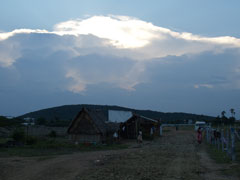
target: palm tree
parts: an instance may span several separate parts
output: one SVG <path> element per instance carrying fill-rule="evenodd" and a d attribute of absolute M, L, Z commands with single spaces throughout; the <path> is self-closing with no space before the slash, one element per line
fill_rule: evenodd
<path fill-rule="evenodd" d="M 221 112 L 222 117 L 225 117 L 226 112 L 224 111 Z"/>
<path fill-rule="evenodd" d="M 222 111 L 221 114 L 222 115 L 221 120 L 223 124 L 227 123 L 226 119 L 227 119 L 225 115 L 227 113 L 224 111 Z"/>
<path fill-rule="evenodd" d="M 234 124 L 235 120 L 235 116 L 234 118 L 235 114 L 235 112 L 233 108 L 231 108 L 230 111 L 232 115 L 231 119 L 230 117 L 229 119 L 231 124 Z"/>
<path fill-rule="evenodd" d="M 235 112 L 233 108 L 232 109 L 231 107 L 230 111 L 232 115 L 233 118 L 235 114 Z"/>

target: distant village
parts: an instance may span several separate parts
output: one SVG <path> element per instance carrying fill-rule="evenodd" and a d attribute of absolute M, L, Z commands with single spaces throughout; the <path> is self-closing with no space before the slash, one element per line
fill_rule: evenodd
<path fill-rule="evenodd" d="M 72 121 L 62 123 L 58 118 L 55 122 L 50 121 L 47 125 L 45 118 L 39 118 L 25 117 L 21 119 L 17 119 L 12 117 L 7 117 L 8 121 L 12 121 L 16 123 L 16 125 L 4 126 L 0 127 L 0 137 L 10 137 L 13 133 L 19 129 L 23 130 L 25 135 L 29 137 L 42 137 L 51 135 L 53 136 L 66 137 L 72 142 L 77 144 L 80 143 L 92 143 L 96 144 L 101 143 L 111 143 L 125 139 L 138 139 L 140 134 L 140 139 L 151 140 L 155 137 L 161 135 L 162 128 L 161 125 L 162 123 L 161 118 L 157 119 L 154 119 L 137 114 L 131 111 L 116 110 L 112 110 L 94 109 L 84 107 L 80 110 L 76 116 L 72 118 Z M 190 124 L 195 123 L 190 119 L 181 122 L 185 124 Z"/>
<path fill-rule="evenodd" d="M 75 143 L 109 143 L 115 141 L 113 140 L 117 141 L 121 138 L 126 139 L 132 139 L 136 138 L 141 132 L 144 139 L 151 139 L 155 136 L 159 135 L 160 131 L 159 132 L 161 123 L 160 120 L 156 120 L 136 114 L 135 114 L 130 111 L 121 111 L 111 110 L 107 111 L 92 109 L 82 108 L 77 115 L 71 122 L 68 127 L 55 127 L 40 125 L 35 118 L 27 117 L 23 118 L 21 125 L 24 129 L 26 134 L 29 136 L 45 136 L 53 132 L 58 136 L 69 136 L 69 139 Z M 2 137 L 5 136 L 6 137 L 13 133 L 9 128 L 4 129 L 2 127 L 0 131 Z M 8 117 L 9 120 L 14 118 Z"/>
<path fill-rule="evenodd" d="M 126 139 L 134 139 L 139 141 L 146 140 L 151 140 L 158 136 L 162 136 L 163 127 L 168 126 L 178 126 L 182 124 L 187 125 L 192 125 L 198 121 L 191 119 L 186 119 L 179 121 L 167 122 L 160 118 L 152 118 L 138 114 L 136 112 L 124 110 L 101 109 L 82 107 L 71 121 L 63 121 L 57 118 L 53 122 L 53 120 L 48 121 L 43 118 L 24 117 L 22 118 L 6 117 L 0 121 L 1 124 L 0 129 L 0 137 L 6 138 L 13 137 L 13 133 L 17 134 L 21 130 L 25 137 L 45 137 L 53 136 L 54 137 L 66 137 L 71 142 L 77 144 L 85 143 L 100 144 L 109 144 Z M 202 119 L 205 123 L 210 124 L 223 121 L 218 117 L 211 121 Z"/>

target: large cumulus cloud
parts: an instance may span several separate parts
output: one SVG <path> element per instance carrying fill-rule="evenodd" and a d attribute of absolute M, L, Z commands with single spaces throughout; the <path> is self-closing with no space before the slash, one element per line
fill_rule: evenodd
<path fill-rule="evenodd" d="M 223 68 L 220 73 L 223 78 L 229 81 L 220 82 L 221 86 L 213 83 L 213 77 L 199 79 L 186 77 L 181 83 L 191 82 L 191 87 L 195 89 L 222 87 L 240 89 L 239 79 L 240 67 L 238 59 L 240 44 L 240 39 L 228 36 L 218 37 L 205 37 L 185 32 L 178 32 L 152 24 L 135 18 L 124 16 L 94 16 L 84 19 L 79 19 L 66 21 L 55 25 L 51 31 L 46 30 L 18 29 L 11 32 L 4 32 L 0 33 L 0 68 L 7 68 L 11 71 L 17 72 L 18 79 L 23 81 L 27 80 L 36 86 L 36 81 L 43 86 L 45 82 L 49 88 L 55 89 L 68 90 L 72 92 L 86 94 L 88 87 L 103 83 L 109 84 L 113 87 L 124 89 L 129 91 L 133 91 L 142 83 L 147 83 L 152 81 L 150 70 L 148 65 L 157 62 L 158 67 L 163 67 L 168 64 L 166 71 L 170 71 L 173 66 L 177 64 L 182 63 L 175 74 L 176 78 L 185 73 L 184 69 L 189 64 L 196 62 L 200 64 L 205 64 L 204 68 L 212 67 L 207 71 L 203 68 L 200 74 L 204 77 L 210 71 L 216 72 L 215 68 L 219 65 Z M 215 59 L 213 68 L 213 62 L 210 58 L 207 61 L 196 58 L 207 52 L 211 53 Z M 216 60 L 226 56 L 226 52 L 232 54 L 230 60 L 229 57 L 220 61 Z M 194 77 L 194 72 L 189 72 L 187 76 Z M 157 72 L 158 68 L 153 71 Z M 172 78 L 172 82 L 176 83 Z"/>
<path fill-rule="evenodd" d="M 178 32 L 165 28 L 153 25 L 152 23 L 146 22 L 135 18 L 124 16 L 94 16 L 84 19 L 70 20 L 55 25 L 52 31 L 43 30 L 19 29 L 9 32 L 0 33 L 0 40 L 1 44 L 7 44 L 6 40 L 19 34 L 40 34 L 48 36 L 49 34 L 60 35 L 58 44 L 62 45 L 62 47 L 57 46 L 54 48 L 65 48 L 74 52 L 78 55 L 87 49 L 92 52 L 94 47 L 96 52 L 98 53 L 103 51 L 109 54 L 113 53 L 118 55 L 130 57 L 136 59 L 147 59 L 171 55 L 175 55 L 179 56 L 184 54 L 197 53 L 208 51 L 214 51 L 218 52 L 226 48 L 240 48 L 240 39 L 228 36 L 216 37 L 204 37 L 199 35 L 195 35 L 187 32 Z M 61 43 L 67 39 L 69 43 Z M 11 38 L 13 43 L 15 38 Z M 15 40 L 21 44 L 21 41 Z M 3 58 L 0 59 L 3 63 Z M 48 41 L 51 42 L 52 38 Z"/>

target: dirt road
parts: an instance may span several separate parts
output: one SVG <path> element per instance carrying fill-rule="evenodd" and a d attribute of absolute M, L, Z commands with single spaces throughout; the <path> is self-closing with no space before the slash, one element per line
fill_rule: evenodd
<path fill-rule="evenodd" d="M 131 148 L 123 150 L 94 152 L 78 153 L 53 157 L 44 157 L 24 158 L 16 157 L 0 159 L 0 180 L 62 180 L 66 179 L 73 180 L 90 180 L 94 179 L 105 180 L 126 180 L 140 179 L 143 180 L 153 180 L 157 179 L 172 180 L 182 179 L 201 180 L 205 179 L 208 180 L 236 180 L 240 178 L 223 175 L 221 172 L 226 166 L 215 164 L 213 160 L 210 159 L 205 150 L 205 147 L 196 143 L 194 132 L 188 131 L 173 131 L 168 132 L 162 137 L 152 142 L 146 142 L 140 147 L 134 143 Z"/>

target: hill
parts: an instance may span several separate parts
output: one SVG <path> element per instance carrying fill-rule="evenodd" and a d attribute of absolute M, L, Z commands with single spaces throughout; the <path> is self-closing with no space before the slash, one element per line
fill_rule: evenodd
<path fill-rule="evenodd" d="M 162 122 L 175 123 L 180 123 L 184 121 L 184 120 L 188 120 L 190 119 L 194 121 L 201 120 L 210 121 L 214 119 L 214 117 L 209 116 L 192 114 L 188 113 L 165 113 L 156 111 L 146 110 L 140 110 L 123 107 L 118 106 L 98 105 L 92 105 L 82 104 L 80 105 L 67 105 L 56 107 L 45 109 L 40 110 L 22 115 L 20 118 L 29 117 L 37 119 L 43 119 L 47 121 L 48 122 L 64 121 L 65 123 L 63 124 L 68 124 L 77 114 L 83 107 L 92 109 L 105 110 L 103 111 L 112 110 L 116 110 L 131 111 L 137 114 L 148 117 L 153 119 L 157 119 L 157 120 L 161 119 Z"/>

